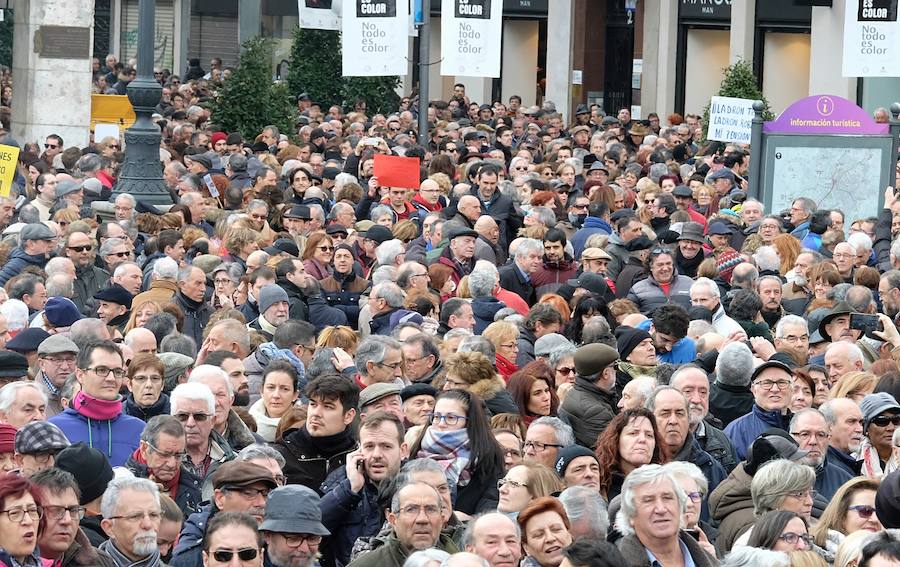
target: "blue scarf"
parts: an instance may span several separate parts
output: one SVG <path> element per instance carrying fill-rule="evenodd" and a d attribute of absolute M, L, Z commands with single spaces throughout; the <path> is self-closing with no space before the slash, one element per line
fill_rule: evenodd
<path fill-rule="evenodd" d="M 297 387 L 300 392 L 304 392 L 307 382 L 304 364 L 290 349 L 282 349 L 278 347 L 272 342 L 267 342 L 261 344 L 258 348 L 259 352 L 263 354 L 267 362 L 274 360 L 281 359 L 289 361 L 295 369 L 298 376 Z"/>

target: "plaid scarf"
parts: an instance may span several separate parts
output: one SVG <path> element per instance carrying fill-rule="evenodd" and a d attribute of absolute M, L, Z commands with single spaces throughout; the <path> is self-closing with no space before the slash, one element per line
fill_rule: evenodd
<path fill-rule="evenodd" d="M 417 458 L 428 458 L 437 462 L 443 470 L 451 487 L 464 486 L 468 484 L 471 474 L 469 467 L 471 455 L 467 430 L 463 428 L 449 431 L 441 431 L 433 427 L 428 427 L 422 439 L 420 449 L 417 454 Z"/>

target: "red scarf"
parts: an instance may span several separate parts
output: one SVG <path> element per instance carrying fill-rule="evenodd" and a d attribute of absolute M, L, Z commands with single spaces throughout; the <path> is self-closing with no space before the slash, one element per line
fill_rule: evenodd
<path fill-rule="evenodd" d="M 180 476 L 181 469 L 180 464 L 176 470 L 175 476 L 169 482 L 163 483 L 154 477 L 153 471 L 149 467 L 146 461 L 143 457 L 139 448 L 136 449 L 132 455 L 132 459 L 136 462 L 143 465 L 148 466 L 148 471 L 150 479 L 158 484 L 162 484 L 165 489 L 173 500 L 176 499 Z"/>
<path fill-rule="evenodd" d="M 440 199 L 434 204 L 429 203 L 423 198 L 419 192 L 416 192 L 412 200 L 414 202 L 420 205 L 424 208 L 430 212 L 440 212 L 443 208 Z"/>
<path fill-rule="evenodd" d="M 518 369 L 517 365 L 513 362 L 511 362 L 500 354 L 495 354 L 496 362 L 496 366 L 498 371 L 506 382 L 508 382 L 511 375 L 517 371 Z"/>
<path fill-rule="evenodd" d="M 73 400 L 71 407 L 78 413 L 92 419 L 101 420 L 111 420 L 115 419 L 122 414 L 122 400 L 121 396 L 116 400 L 111 401 L 99 399 L 86 394 L 84 391 L 79 391 Z"/>

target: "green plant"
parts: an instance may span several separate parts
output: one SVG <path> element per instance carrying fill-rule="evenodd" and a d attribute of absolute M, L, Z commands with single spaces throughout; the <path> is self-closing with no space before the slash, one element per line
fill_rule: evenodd
<path fill-rule="evenodd" d="M 400 83 L 399 76 L 383 76 L 381 77 L 344 77 L 343 88 L 343 99 L 348 111 L 352 110 L 356 100 L 361 99 L 366 101 L 367 113 L 371 115 L 378 113 L 386 114 L 397 111 L 400 98 L 396 91 Z"/>
<path fill-rule="evenodd" d="M 757 85 L 758 81 L 753 71 L 752 64 L 745 60 L 738 60 L 737 62 L 723 69 L 723 78 L 717 96 L 730 97 L 762 101 L 764 105 L 763 118 L 767 121 L 773 120 L 775 116 L 771 110 L 768 102 Z M 709 115 L 710 103 L 705 106 L 702 119 L 703 133 L 703 141 L 705 143 L 709 125 Z"/>
<path fill-rule="evenodd" d="M 268 125 L 275 125 L 283 132 L 293 132 L 293 108 L 286 85 L 273 82 L 272 63 L 273 41 L 268 39 L 258 37 L 247 41 L 243 46 L 243 50 L 238 64 L 231 78 L 225 82 L 213 105 L 211 120 L 228 132 L 240 132 L 245 139 L 253 139 Z"/>
<path fill-rule="evenodd" d="M 341 75 L 341 48 L 340 33 L 336 31 L 311 29 L 304 29 L 297 26 L 294 31 L 289 61 L 289 70 L 287 78 L 287 88 L 294 97 L 305 91 L 315 100 L 328 105 L 340 102 L 343 83 Z"/>
<path fill-rule="evenodd" d="M 3 22 L 0 22 L 0 64 L 11 69 L 13 64 L 12 56 L 13 40 L 13 17 L 14 13 L 12 9 L 5 10 Z"/>

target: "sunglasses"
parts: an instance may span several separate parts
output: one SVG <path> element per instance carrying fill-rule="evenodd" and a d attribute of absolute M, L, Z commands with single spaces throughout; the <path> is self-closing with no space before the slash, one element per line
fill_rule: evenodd
<path fill-rule="evenodd" d="M 872 419 L 870 423 L 879 427 L 885 427 L 890 424 L 892 424 L 895 426 L 900 426 L 900 414 L 897 415 L 883 416 L 878 416 Z"/>
<path fill-rule="evenodd" d="M 258 549 L 248 548 L 236 551 L 226 550 L 218 550 L 213 552 L 213 556 L 217 562 L 224 563 L 229 563 L 235 554 L 236 554 L 241 561 L 250 561 L 255 559 L 258 554 Z"/>
<path fill-rule="evenodd" d="M 92 250 L 92 246 L 91 245 L 88 245 L 84 246 L 71 246 L 67 247 L 68 249 L 78 253 L 82 253 L 83 252 Z"/>
<path fill-rule="evenodd" d="M 115 253 L 111 253 L 107 256 L 115 256 L 121 258 L 123 258 L 129 256 L 129 252 L 113 252 Z"/>
<path fill-rule="evenodd" d="M 204 413 L 179 413 L 174 415 L 181 423 L 186 423 L 192 416 L 195 422 L 204 422 L 211 416 Z"/>
<path fill-rule="evenodd" d="M 867 519 L 871 517 L 876 511 L 874 507 L 866 505 L 858 505 L 854 506 L 851 506 L 847 509 L 855 511 L 863 519 Z"/>
<path fill-rule="evenodd" d="M 45 143 L 44 146 L 45 149 L 56 149 L 59 147 L 58 145 L 48 144 Z"/>
<path fill-rule="evenodd" d="M 334 247 L 332 246 L 318 246 L 317 249 L 321 251 L 333 252 L 334 251 Z"/>

